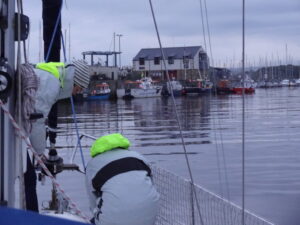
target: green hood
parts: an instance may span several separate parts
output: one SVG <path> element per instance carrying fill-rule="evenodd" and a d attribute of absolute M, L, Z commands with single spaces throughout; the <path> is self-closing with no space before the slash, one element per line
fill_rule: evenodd
<path fill-rule="evenodd" d="M 129 149 L 127 148 L 131 145 L 130 144 L 129 140 L 120 134 L 119 133 L 115 133 L 115 134 L 106 135 L 99 138 L 93 143 L 90 153 L 92 157 L 95 157 L 97 155 L 110 150 L 118 148 Z"/>

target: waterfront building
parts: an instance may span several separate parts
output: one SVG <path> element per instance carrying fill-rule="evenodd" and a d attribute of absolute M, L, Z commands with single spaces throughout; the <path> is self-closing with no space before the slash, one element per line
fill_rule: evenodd
<path fill-rule="evenodd" d="M 90 64 L 89 62 L 90 68 L 90 75 L 96 77 L 100 79 L 111 80 L 117 80 L 119 75 L 119 69 L 117 63 L 117 57 L 120 53 L 121 52 L 111 51 L 85 51 L 87 52 L 82 52 L 83 58 L 85 61 L 87 58 L 87 56 L 90 56 Z M 113 60 L 111 64 L 109 62 L 109 57 L 113 55 Z M 96 64 L 94 61 L 94 57 L 98 55 L 98 60 Z"/>
<path fill-rule="evenodd" d="M 209 59 L 206 53 L 201 46 L 190 46 L 188 47 L 173 47 L 163 48 L 164 55 L 166 60 L 166 65 L 170 75 L 172 77 L 179 80 L 186 80 L 190 79 L 193 80 L 201 78 L 207 78 L 208 74 L 209 64 Z M 160 48 L 145 48 L 141 49 L 133 59 L 133 70 L 140 73 L 151 77 L 155 79 L 159 79 L 166 80 L 166 75 L 161 52 Z"/>

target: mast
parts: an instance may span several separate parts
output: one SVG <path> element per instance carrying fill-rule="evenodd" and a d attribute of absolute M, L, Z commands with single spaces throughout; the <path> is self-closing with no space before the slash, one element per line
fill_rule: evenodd
<path fill-rule="evenodd" d="M 116 35 L 114 31 L 113 36 L 113 44 L 114 58 L 114 66 L 117 67 L 117 60 L 116 49 L 115 44 L 116 46 L 115 41 L 115 39 Z"/>
<path fill-rule="evenodd" d="M 39 62 L 43 61 L 42 60 L 42 53 L 41 52 L 42 48 L 42 44 L 41 29 L 42 29 L 41 20 L 39 23 Z"/>
<path fill-rule="evenodd" d="M 15 158 L 16 154 L 15 145 L 15 135 L 14 130 L 9 120 L 8 116 L 4 114 L 3 110 L 1 108 L 0 113 L 0 168 L 0 205 L 10 207 L 14 207 L 15 199 L 14 185 L 15 175 Z M 1 26 L 1 31 L 0 35 L 1 41 L 1 48 L 0 50 L 1 58 L 6 58 L 8 65 L 14 72 L 15 58 L 14 35 L 14 25 L 15 1 L 2 0 L 2 8 L 1 12 L 2 20 L 5 20 L 7 17 L 7 27 Z M 13 91 L 12 91 L 7 103 L 6 106 L 11 114 L 14 114 L 14 98 L 12 95 Z M 6 11 L 7 8 L 7 15 L 3 15 Z"/>
<path fill-rule="evenodd" d="M 43 28 L 44 50 L 44 56 L 45 62 L 60 62 L 61 37 L 61 16 L 62 0 L 43 0 Z M 51 128 L 56 129 L 57 127 L 57 102 L 52 107 L 50 112 L 48 116 L 48 124 Z M 49 138 L 51 142 L 55 144 L 56 140 L 56 133 L 49 131 Z"/>
<path fill-rule="evenodd" d="M 61 19 L 60 12 L 62 5 L 62 0 L 43 0 L 43 28 L 44 50 L 44 58 L 46 62 L 59 62 L 60 60 L 61 38 Z M 55 28 L 56 30 L 55 34 L 54 35 Z"/>
<path fill-rule="evenodd" d="M 286 58 L 285 73 L 285 79 L 289 79 L 288 74 L 288 69 L 287 71 L 288 64 L 288 60 L 287 53 L 288 55 L 287 51 L 288 53 L 287 43 L 285 47 Z"/>
<path fill-rule="evenodd" d="M 185 52 L 185 48 L 184 46 L 183 55 L 183 60 L 184 74 L 184 79 L 186 82 L 187 77 L 186 68 L 186 63 Z"/>

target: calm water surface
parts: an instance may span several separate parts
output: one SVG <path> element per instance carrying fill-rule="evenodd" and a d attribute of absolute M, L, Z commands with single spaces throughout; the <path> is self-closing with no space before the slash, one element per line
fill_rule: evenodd
<path fill-rule="evenodd" d="M 293 225 L 300 224 L 300 100 L 300 88 L 277 88 L 275 89 L 258 89 L 254 95 L 246 96 L 246 200 L 246 207 L 255 213 L 277 224 L 286 224 Z M 196 183 L 240 205 L 241 201 L 242 141 L 242 97 L 237 94 L 228 96 L 182 97 L 176 99 L 177 106 L 193 174 Z M 120 132 L 132 142 L 132 149 L 142 153 L 152 162 L 183 177 L 188 178 L 188 173 L 171 98 L 151 98 L 147 99 L 135 99 L 131 101 L 120 100 L 116 102 L 105 101 L 76 103 L 79 132 L 88 134 L 98 137 L 105 134 L 116 132 Z M 58 145 L 61 153 L 66 159 L 70 158 L 72 146 L 76 143 L 76 137 L 75 126 L 72 122 L 71 110 L 69 104 L 62 104 L 60 109 Z M 84 211 L 88 212 L 88 204 L 82 175 L 72 172 L 67 172 L 58 177 L 66 190 L 80 206 Z M 82 143 L 86 162 L 89 158 L 88 148 L 93 142 L 88 139 L 83 139 Z M 41 189 L 42 194 L 41 200 L 46 200 L 47 186 Z M 82 159 L 78 153 L 75 160 L 80 164 Z"/>

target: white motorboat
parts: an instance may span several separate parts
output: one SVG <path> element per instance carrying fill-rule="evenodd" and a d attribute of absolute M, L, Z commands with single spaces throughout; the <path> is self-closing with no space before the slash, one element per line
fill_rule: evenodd
<path fill-rule="evenodd" d="M 300 86 L 300 78 L 295 81 L 296 86 Z"/>
<path fill-rule="evenodd" d="M 125 83 L 125 87 L 121 89 L 117 89 L 117 94 L 118 98 L 142 98 L 153 97 L 157 97 L 161 96 L 162 87 L 154 85 L 152 79 L 148 77 L 145 77 L 140 80 L 134 81 L 128 81 Z"/>
<path fill-rule="evenodd" d="M 168 81 L 164 86 L 162 91 L 162 95 L 165 96 L 169 96 L 171 95 L 171 91 L 173 91 L 173 95 L 176 96 L 181 96 L 182 94 L 183 87 L 181 83 L 177 80 L 170 80 L 172 81 Z"/>
<path fill-rule="evenodd" d="M 289 82 L 290 83 L 288 79 L 285 79 L 281 81 L 281 85 L 284 87 L 285 87 L 289 86 Z"/>

